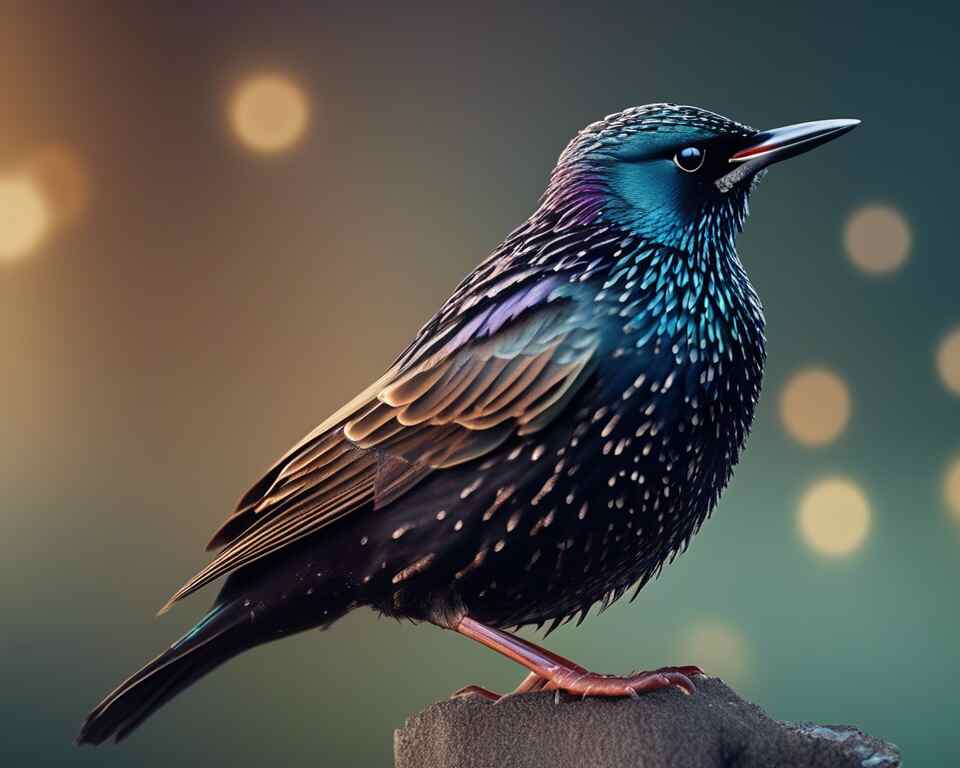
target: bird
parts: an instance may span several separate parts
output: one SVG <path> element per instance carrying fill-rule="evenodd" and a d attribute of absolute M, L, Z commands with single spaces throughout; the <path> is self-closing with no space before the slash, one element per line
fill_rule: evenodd
<path fill-rule="evenodd" d="M 693 694 L 699 667 L 686 665 L 619 676 L 595 673 L 513 633 L 529 625 L 551 629 L 641 589 L 683 550 L 711 514 L 744 448 L 759 396 L 766 354 L 764 310 L 735 248 L 752 195 L 769 166 L 835 139 L 860 124 L 856 119 L 830 119 L 760 131 L 700 107 L 658 103 L 624 109 L 585 127 L 563 149 L 535 211 L 471 272 L 381 376 L 302 439 L 257 481 L 210 539 L 213 560 L 176 591 L 161 611 L 221 577 L 227 577 L 209 612 L 174 644 L 112 691 L 88 714 L 77 742 L 121 741 L 166 702 L 225 661 L 255 646 L 310 629 L 326 629 L 358 607 L 456 632 L 512 659 L 529 671 L 517 690 L 621 697 L 667 688 Z M 468 686 L 459 693 L 499 697 L 481 686 Z"/>

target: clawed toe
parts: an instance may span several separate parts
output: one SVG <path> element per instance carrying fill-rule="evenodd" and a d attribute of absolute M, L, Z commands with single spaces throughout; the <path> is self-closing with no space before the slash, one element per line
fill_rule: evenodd
<path fill-rule="evenodd" d="M 450 698 L 460 698 L 474 695 L 478 695 L 491 701 L 496 702 L 502 698 L 499 694 L 477 685 L 468 685 L 458 690 L 451 694 Z"/>
<path fill-rule="evenodd" d="M 668 681 L 670 686 L 675 688 L 687 695 L 692 695 L 695 691 L 695 687 L 693 683 L 686 674 L 678 672 L 666 672 L 662 674 Z"/>
<path fill-rule="evenodd" d="M 670 672 L 680 673 L 690 678 L 697 676 L 707 677 L 706 674 L 700 667 L 693 665 L 685 665 L 687 666 L 664 667 L 657 671 L 665 673 Z"/>

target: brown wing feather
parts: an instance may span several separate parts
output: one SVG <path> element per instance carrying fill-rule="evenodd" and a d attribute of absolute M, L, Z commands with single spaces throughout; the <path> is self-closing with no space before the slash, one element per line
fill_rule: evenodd
<path fill-rule="evenodd" d="M 591 369 L 598 338 L 593 331 L 558 321 L 563 309 L 550 306 L 514 322 L 488 338 L 456 350 L 443 349 L 407 372 L 394 368 L 314 430 L 277 463 L 246 495 L 212 538 L 209 548 L 224 547 L 214 560 L 179 589 L 162 610 L 215 579 L 268 554 L 367 504 L 379 509 L 397 499 L 433 471 L 461 464 L 490 452 L 515 433 L 528 433 L 544 427 L 586 379 Z"/>
<path fill-rule="evenodd" d="M 262 511 L 261 504 L 266 497 L 292 480 L 325 465 L 345 448 L 352 447 L 344 440 L 341 427 L 345 421 L 377 404 L 377 395 L 397 373 L 392 369 L 333 414 L 292 448 L 268 470 L 262 478 L 239 501 L 236 511 L 228 517 L 214 534 L 207 546 L 207 550 L 218 549 L 228 544 L 240 536 L 255 522 Z"/>

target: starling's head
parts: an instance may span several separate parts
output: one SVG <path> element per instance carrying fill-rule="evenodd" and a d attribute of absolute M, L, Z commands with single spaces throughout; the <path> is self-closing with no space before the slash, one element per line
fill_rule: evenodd
<path fill-rule="evenodd" d="M 765 168 L 778 161 L 797 155 L 849 131 L 858 124 L 858 120 L 824 120 L 761 132 L 700 108 L 667 104 L 655 104 L 627 109 L 587 127 L 566 147 L 552 175 L 543 204 L 561 214 L 565 221 L 585 221 L 600 216 L 637 235 L 662 244 L 688 250 L 706 245 L 705 241 L 731 242 L 746 217 L 748 197 Z"/>

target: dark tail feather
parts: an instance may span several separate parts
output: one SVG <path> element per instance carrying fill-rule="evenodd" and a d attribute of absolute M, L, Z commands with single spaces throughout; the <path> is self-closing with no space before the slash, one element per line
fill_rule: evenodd
<path fill-rule="evenodd" d="M 119 742 L 164 704 L 200 678 L 237 654 L 265 640 L 253 632 L 250 611 L 235 601 L 217 605 L 180 640 L 117 687 L 87 716 L 76 743 L 99 744 L 111 738 Z"/>

